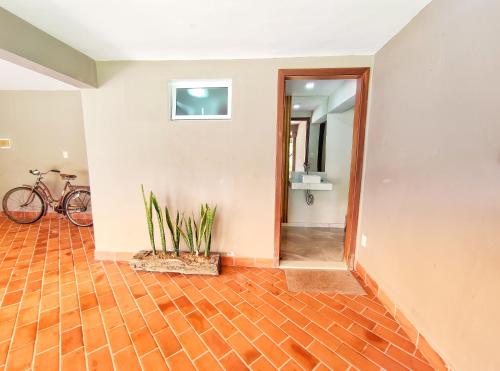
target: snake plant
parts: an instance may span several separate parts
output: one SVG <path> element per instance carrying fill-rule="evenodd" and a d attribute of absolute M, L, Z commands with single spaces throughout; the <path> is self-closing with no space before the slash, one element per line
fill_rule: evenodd
<path fill-rule="evenodd" d="M 210 253 L 212 237 L 212 229 L 215 217 L 217 206 L 213 207 L 215 208 L 210 208 L 207 203 L 206 205 L 205 203 L 204 212 L 206 221 L 205 222 L 204 234 L 205 250 L 205 257 L 209 257 Z M 203 205 L 202 208 L 203 210 Z"/>
<path fill-rule="evenodd" d="M 162 247 L 163 251 L 166 255 L 167 251 L 166 241 L 165 234 L 163 216 L 163 214 L 156 197 L 152 192 L 151 194 L 151 203 L 152 203 L 157 215 L 157 217 L 159 228 Z"/>
<path fill-rule="evenodd" d="M 176 256 L 180 256 L 180 229 L 179 227 L 181 223 L 181 220 L 179 211 L 177 211 L 175 223 L 175 227 L 170 216 L 170 214 L 167 206 L 165 206 L 165 210 L 167 225 L 169 229 L 171 236 L 172 241 L 174 250 Z"/>
<path fill-rule="evenodd" d="M 178 225 L 177 227 L 191 254 L 193 254 L 195 245 L 193 230 L 193 221 L 190 216 L 187 220 L 183 216 L 181 220 L 181 225 Z M 185 232 L 182 228 L 184 224 L 185 228 Z"/>
<path fill-rule="evenodd" d="M 200 220 L 198 225 L 194 216 L 193 214 L 194 233 L 195 251 L 195 255 L 199 255 L 201 247 L 203 241 L 203 237 L 205 232 L 206 222 L 206 212 L 205 214 L 203 204 L 200 209 Z"/>
<path fill-rule="evenodd" d="M 152 201 L 154 197 L 152 192 L 150 192 L 149 197 L 149 203 L 146 198 L 143 185 L 141 185 L 142 194 L 145 208 L 149 234 L 151 245 L 153 252 L 154 256 L 155 255 L 157 254 L 155 245 L 154 232 L 153 220 L 152 213 Z"/>

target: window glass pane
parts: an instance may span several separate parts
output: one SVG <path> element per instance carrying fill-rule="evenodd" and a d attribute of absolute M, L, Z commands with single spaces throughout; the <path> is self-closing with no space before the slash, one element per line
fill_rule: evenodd
<path fill-rule="evenodd" d="M 228 115 L 228 87 L 203 87 L 201 88 L 176 88 L 176 116 L 185 116 L 198 115 L 202 116 L 209 115 Z"/>

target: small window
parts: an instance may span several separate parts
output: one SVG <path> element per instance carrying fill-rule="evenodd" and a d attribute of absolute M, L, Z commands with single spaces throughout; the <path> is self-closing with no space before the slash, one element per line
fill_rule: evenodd
<path fill-rule="evenodd" d="M 231 80 L 179 80 L 171 83 L 172 108 L 172 120 L 206 120 L 231 119 Z"/>

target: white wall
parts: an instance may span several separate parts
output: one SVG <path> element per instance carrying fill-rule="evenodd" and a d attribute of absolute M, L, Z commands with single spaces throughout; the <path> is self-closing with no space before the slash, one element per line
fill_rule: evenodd
<path fill-rule="evenodd" d="M 325 170 L 329 181 L 333 183 L 333 191 L 313 191 L 314 199 L 314 204 L 310 206 L 306 204 L 303 190 L 295 190 L 289 189 L 288 223 L 300 225 L 314 226 L 315 225 L 328 225 L 338 227 L 344 227 L 345 223 L 345 216 L 347 212 L 349 180 L 352 145 L 352 137 L 354 110 L 351 109 L 342 113 L 329 113 L 327 117 L 326 140 L 326 153 Z M 318 126 L 316 123 L 310 126 Z"/>
<path fill-rule="evenodd" d="M 56 167 L 62 171 L 79 175 L 75 183 L 88 185 L 88 173 L 82 113 L 80 92 L 60 92 L 54 91 L 48 92 L 36 91 L 0 91 L 0 138 L 6 137 L 12 139 L 12 149 L 0 149 L 0 199 L 9 189 L 22 184 L 32 184 L 35 178 L 27 172 L 30 169 L 48 170 Z M 50 174 L 46 179 L 48 185 L 57 197 L 63 183 L 58 175 Z M 70 158 L 64 159 L 62 155 L 62 151 L 67 151 Z"/>
<path fill-rule="evenodd" d="M 102 62 L 98 64 L 100 89 L 82 92 L 83 106 L 93 197 L 96 245 L 97 251 L 120 252 L 133 252 L 149 247 L 147 230 L 139 188 L 141 183 L 157 193 L 162 203 L 168 200 L 171 205 L 187 211 L 198 207 L 199 202 L 208 202 L 219 205 L 214 244 L 214 249 L 245 257 L 272 258 L 274 246 L 275 145 L 276 141 L 277 78 L 279 68 L 310 68 L 370 66 L 373 57 L 351 56 L 345 57 L 250 60 L 208 61 L 118 62 Z M 233 79 L 233 118 L 228 121 L 191 122 L 172 122 L 169 118 L 169 99 L 167 87 L 169 79 L 228 78 Z"/>
<path fill-rule="evenodd" d="M 434 0 L 404 29 L 376 54 L 369 119 L 362 206 L 362 220 L 357 231 L 367 234 L 367 247 L 358 249 L 359 261 L 444 358 L 456 370 L 500 370 L 500 356 L 498 349 L 500 289 L 500 132 L 499 88 L 500 44 L 500 1 Z"/>

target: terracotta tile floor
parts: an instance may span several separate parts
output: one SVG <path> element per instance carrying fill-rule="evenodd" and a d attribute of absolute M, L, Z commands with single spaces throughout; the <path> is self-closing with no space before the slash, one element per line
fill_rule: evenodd
<path fill-rule="evenodd" d="M 225 268 L 220 277 L 208 277 L 137 273 L 123 263 L 102 262 L 93 260 L 93 238 L 91 229 L 79 229 L 56 217 L 46 218 L 35 224 L 26 226 L 16 225 L 0 215 L 0 364 L 2 369 L 16 370 L 31 369 L 51 370 L 108 369 L 130 370 L 134 369 L 213 370 L 219 369 L 236 370 L 357 369 L 431 369 L 428 364 L 395 321 L 372 296 L 316 295 L 287 292 L 283 272 L 279 270 L 248 268 Z"/>

